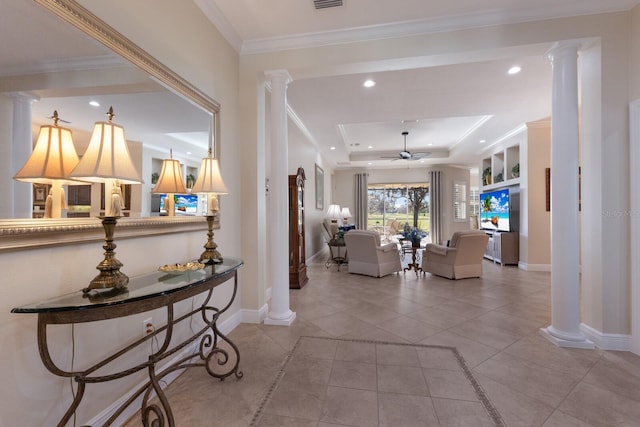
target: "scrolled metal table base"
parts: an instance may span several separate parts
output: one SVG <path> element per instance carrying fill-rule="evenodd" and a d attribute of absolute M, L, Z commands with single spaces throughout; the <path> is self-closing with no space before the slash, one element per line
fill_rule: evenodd
<path fill-rule="evenodd" d="M 69 422 L 82 400 L 87 384 L 106 382 L 122 378 L 147 369 L 149 379 L 132 394 L 110 417 L 104 425 L 111 426 L 125 410 L 142 395 L 141 416 L 143 426 L 175 426 L 176 424 L 169 402 L 160 384 L 166 376 L 179 370 L 194 367 L 204 367 L 210 376 L 222 380 L 232 375 L 241 380 L 243 373 L 239 370 L 240 356 L 238 347 L 226 336 L 220 332 L 217 326 L 217 320 L 231 305 L 237 292 L 237 273 L 234 269 L 229 275 L 217 278 L 210 283 L 205 283 L 198 293 L 195 288 L 181 295 L 177 293 L 164 303 L 167 316 L 167 324 L 88 368 L 82 371 L 67 371 L 59 368 L 51 358 L 47 341 L 47 325 L 92 321 L 78 318 L 81 312 L 57 313 L 39 313 L 38 318 L 38 342 L 41 358 L 46 368 L 55 375 L 62 377 L 73 378 L 77 385 L 75 397 L 57 426 L 64 427 Z M 139 346 L 157 338 L 163 332 L 164 336 L 158 350 L 148 356 L 148 360 L 126 369 L 107 375 L 96 375 L 97 371 L 106 367 Z M 175 344 L 171 343 L 175 325 L 199 314 L 206 325 L 183 341 Z M 227 305 L 221 309 L 208 305 L 215 286 L 230 279 L 232 275 L 234 282 L 233 293 Z M 174 320 L 174 304 L 183 299 L 204 292 L 208 293 L 201 306 L 179 317 Z M 189 345 L 197 346 L 198 351 L 159 368 L 159 363 L 176 354 Z M 140 312 L 139 308 L 133 308 L 131 312 Z M 221 343 L 226 343 L 228 349 L 221 347 Z M 152 401 L 154 392 L 158 402 Z"/>

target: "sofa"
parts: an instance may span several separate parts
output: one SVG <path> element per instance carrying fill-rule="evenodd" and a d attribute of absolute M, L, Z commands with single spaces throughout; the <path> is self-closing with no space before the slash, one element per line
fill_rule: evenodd
<path fill-rule="evenodd" d="M 485 232 L 474 230 L 468 231 L 454 232 L 449 242 L 448 246 L 433 244 L 427 244 L 423 254 L 422 265 L 423 273 L 429 272 L 433 274 L 451 279 L 459 279 L 482 276 L 482 262 L 486 250 L 489 237 Z"/>
<path fill-rule="evenodd" d="M 376 277 L 382 277 L 394 272 L 398 272 L 402 270 L 397 245 L 392 243 L 381 245 L 379 234 L 373 231 L 363 230 L 352 230 L 345 233 L 344 237 L 348 258 L 348 273 L 361 274 Z"/>

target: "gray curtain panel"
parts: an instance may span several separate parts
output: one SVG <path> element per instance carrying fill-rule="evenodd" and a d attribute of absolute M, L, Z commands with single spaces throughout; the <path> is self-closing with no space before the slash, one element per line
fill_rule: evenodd
<path fill-rule="evenodd" d="M 354 216 L 356 229 L 367 229 L 368 211 L 368 173 L 357 173 L 355 176 L 355 209 Z"/>
<path fill-rule="evenodd" d="M 430 231 L 432 243 L 441 244 L 442 242 L 442 190 L 441 185 L 442 175 L 442 171 L 429 171 L 429 180 L 430 186 L 429 190 L 430 194 Z"/>

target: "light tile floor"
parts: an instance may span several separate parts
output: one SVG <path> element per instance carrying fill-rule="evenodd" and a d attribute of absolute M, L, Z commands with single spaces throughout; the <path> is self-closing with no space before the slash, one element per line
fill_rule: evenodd
<path fill-rule="evenodd" d="M 640 426 L 640 357 L 631 353 L 557 348 L 539 335 L 538 328 L 550 325 L 550 274 L 541 272 L 527 272 L 514 267 L 500 267 L 485 260 L 483 278 L 454 281 L 430 275 L 416 277 L 413 271 L 378 279 L 350 274 L 334 267 L 327 270 L 320 261 L 308 266 L 309 282 L 302 290 L 290 290 L 291 309 L 297 313 L 297 320 L 289 327 L 242 324 L 229 335 L 240 348 L 243 379 L 213 380 L 198 369 L 189 370 L 167 388 L 178 426 L 247 426 L 291 349 L 300 336 L 333 337 L 455 346 L 462 355 L 492 402 L 509 426 L 579 427 L 598 426 Z M 445 421 L 429 416 L 412 425 L 475 425 L 461 419 L 466 413 L 456 408 Z M 262 420 L 264 426 L 327 427 L 331 425 L 273 417 Z M 315 366 L 297 366 L 301 376 L 337 375 L 319 361 Z M 300 405 L 305 404 L 304 396 L 322 391 L 297 387 L 297 381 L 290 381 L 287 385 L 288 396 L 296 396 Z M 421 405 L 421 402 L 394 402 L 399 394 L 390 394 L 386 407 L 397 408 L 401 405 Z M 433 397 L 436 412 L 447 413 L 447 400 Z M 329 397 L 338 404 L 344 398 L 337 387 Z M 139 419 L 134 419 L 127 426 L 139 425 Z M 366 402 L 368 395 L 359 396 Z"/>

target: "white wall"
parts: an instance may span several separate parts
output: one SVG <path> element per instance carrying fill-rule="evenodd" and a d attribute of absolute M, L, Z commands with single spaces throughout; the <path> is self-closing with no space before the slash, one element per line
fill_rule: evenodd
<path fill-rule="evenodd" d="M 115 0 L 108 3 L 80 0 L 92 11 L 179 74 L 221 103 L 221 170 L 230 194 L 222 199 L 221 230 L 216 231 L 216 240 L 223 255 L 242 256 L 238 235 L 242 229 L 240 219 L 240 148 L 237 142 L 237 125 L 238 57 L 192 2 Z M 45 370 L 40 360 L 36 343 L 36 315 L 10 314 L 11 308 L 83 288 L 96 273 L 95 267 L 102 258 L 101 242 L 87 244 L 3 253 L 0 262 L 3 279 L 0 291 L 0 372 L 3 382 L 0 392 L 0 426 L 17 426 L 55 425 L 71 400 L 69 380 L 55 377 Z M 116 228 L 117 258 L 124 263 L 123 271 L 130 276 L 156 270 L 162 264 L 186 261 L 198 257 L 206 240 L 206 231 L 134 239 L 118 240 Z M 125 319 L 76 326 L 75 366 L 79 367 L 139 337 L 143 315 Z M 122 395 L 136 378 L 88 387 L 84 400 L 78 411 L 78 425 L 84 423 Z M 57 344 L 53 350 L 53 356 L 62 366 L 70 367 L 70 328 L 60 326 L 53 331 Z M 218 305 L 230 296 L 230 285 L 224 285 L 216 294 L 215 300 Z M 225 320 L 238 313 L 242 301 L 238 298 Z M 191 307 L 191 300 L 177 308 L 180 313 Z M 153 10 L 153 19 L 149 19 L 149 10 Z M 161 318 L 161 313 L 155 312 L 154 317 Z M 244 280 L 240 271 L 241 288 Z"/>
<path fill-rule="evenodd" d="M 300 130 L 293 121 L 289 121 L 288 128 L 289 148 L 288 171 L 289 175 L 295 175 L 299 166 L 304 169 L 306 178 L 305 187 L 305 249 L 307 259 L 326 250 L 327 246 L 322 233 L 322 223 L 331 200 L 331 178 L 333 174 L 333 170 L 318 153 L 317 148 Z M 316 208 L 316 177 L 315 168 L 317 164 L 324 172 L 324 205 L 322 209 Z"/>

